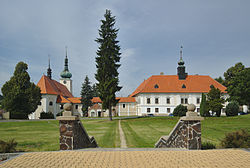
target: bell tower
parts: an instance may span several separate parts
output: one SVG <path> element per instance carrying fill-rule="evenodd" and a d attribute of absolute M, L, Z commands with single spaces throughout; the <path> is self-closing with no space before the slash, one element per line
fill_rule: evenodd
<path fill-rule="evenodd" d="M 184 67 L 185 62 L 183 61 L 182 54 L 183 50 L 182 52 L 183 47 L 181 45 L 180 54 L 180 59 L 178 63 L 177 72 L 177 74 L 179 78 L 179 80 L 185 80 L 188 74 L 185 72 L 185 65 Z"/>
<path fill-rule="evenodd" d="M 69 72 L 68 65 L 67 49 L 67 46 L 66 49 L 66 55 L 65 59 L 64 70 L 60 73 L 61 79 L 60 78 L 60 83 L 66 86 L 68 90 L 72 93 L 72 80 L 70 79 L 72 76 L 73 75 Z"/>

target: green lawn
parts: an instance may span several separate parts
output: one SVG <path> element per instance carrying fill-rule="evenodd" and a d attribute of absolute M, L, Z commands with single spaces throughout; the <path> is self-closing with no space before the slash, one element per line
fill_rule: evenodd
<path fill-rule="evenodd" d="M 0 122 L 0 139 L 5 141 L 14 138 L 18 143 L 17 149 L 23 151 L 48 151 L 59 150 L 59 125 L 57 120 L 52 120 L 48 121 L 33 121 L 11 122 Z M 127 141 L 127 146 L 132 148 L 139 147 L 154 147 L 154 145 L 162 135 L 168 135 L 172 129 L 173 129 L 179 118 L 175 117 L 149 117 L 151 118 L 128 119 L 120 121 Z M 216 118 L 218 117 L 206 118 L 202 123 L 202 141 L 209 141 L 219 146 L 220 139 L 224 137 L 226 133 L 238 130 L 243 128 L 250 132 L 250 115 L 243 115 L 245 116 L 225 117 Z M 118 120 L 114 120 L 111 122 L 108 120 L 97 119 L 93 120 L 82 120 L 82 122 L 89 135 L 93 135 L 97 141 L 99 146 L 105 148 L 111 148 L 120 147 L 120 140 L 118 126 Z"/>

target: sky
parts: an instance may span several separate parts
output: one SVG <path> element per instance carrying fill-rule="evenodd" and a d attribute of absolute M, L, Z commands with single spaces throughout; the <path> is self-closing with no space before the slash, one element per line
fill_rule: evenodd
<path fill-rule="evenodd" d="M 166 75 L 176 75 L 179 56 L 180 46 L 183 46 L 183 57 L 188 74 L 208 75 L 214 78 L 222 76 L 225 71 L 240 61 L 248 68 L 250 65 L 250 0 L 244 0 L 165 0 L 20 0 L 0 0 L 0 89 L 13 74 L 15 66 L 20 60 L 28 64 L 28 71 L 32 82 L 37 84 L 44 73 L 46 75 L 48 64 L 48 55 L 50 55 L 52 78 L 59 81 L 61 72 L 64 68 L 65 46 L 68 46 L 69 69 L 72 74 L 74 96 L 80 96 L 81 86 L 87 74 L 92 84 L 97 82 L 95 78 L 96 68 L 95 58 L 98 45 L 94 40 L 99 37 L 98 33 L 105 10 L 109 9 L 116 18 L 115 27 L 119 29 L 118 38 L 121 49 L 121 66 L 119 70 L 119 79 L 122 90 L 116 95 L 124 97 L 130 94 L 146 79 L 153 75 L 159 75 L 161 71 Z"/>

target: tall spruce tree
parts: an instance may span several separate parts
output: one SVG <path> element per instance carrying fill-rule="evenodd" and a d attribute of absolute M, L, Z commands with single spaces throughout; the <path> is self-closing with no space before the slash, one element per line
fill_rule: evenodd
<path fill-rule="evenodd" d="M 86 76 L 83 84 L 82 85 L 81 96 L 81 100 L 82 106 L 83 116 L 87 117 L 88 115 L 88 108 L 92 105 L 92 101 L 91 100 L 93 97 L 93 93 L 92 88 L 90 84 L 90 82 L 88 76 Z"/>
<path fill-rule="evenodd" d="M 99 30 L 99 35 L 100 37 L 95 40 L 99 45 L 97 52 L 96 62 L 97 72 L 95 75 L 96 80 L 98 81 L 97 86 L 97 87 L 99 94 L 100 99 L 101 97 L 102 103 L 102 108 L 104 109 L 108 109 L 109 111 L 109 117 L 111 121 L 112 119 L 112 106 L 115 106 L 117 102 L 115 93 L 121 89 L 121 88 L 122 87 L 118 86 L 119 81 L 118 74 L 119 76 L 118 69 L 120 66 L 119 62 L 121 53 L 120 52 L 120 46 L 118 45 L 119 41 L 115 40 L 117 39 L 118 29 L 114 28 L 115 22 L 115 16 L 112 16 L 110 10 L 106 10 L 106 12 L 104 15 L 104 19 L 100 21 L 102 24 Z"/>
<path fill-rule="evenodd" d="M 20 62 L 16 65 L 15 69 L 14 74 L 10 79 L 10 80 L 5 83 L 2 88 L 3 97 L 2 104 L 5 110 L 9 111 L 10 113 L 10 118 L 13 119 L 28 119 L 28 115 L 35 111 L 37 107 L 37 106 L 40 102 L 41 98 L 40 88 L 35 85 L 34 83 L 30 82 L 30 77 L 27 71 L 28 67 L 27 63 L 21 62 Z"/>
<path fill-rule="evenodd" d="M 97 86 L 98 85 L 94 84 L 92 85 L 93 97 L 99 97 Z"/>
<path fill-rule="evenodd" d="M 204 117 L 209 117 L 210 115 L 207 102 L 206 100 L 206 96 L 203 92 L 202 94 L 202 98 L 200 106 L 200 115 Z"/>
<path fill-rule="evenodd" d="M 207 100 L 208 105 L 208 109 L 212 111 L 212 113 L 216 112 L 216 116 L 219 117 L 220 117 L 221 113 L 221 110 L 223 106 L 222 104 L 224 103 L 224 97 L 223 99 L 221 91 L 217 88 L 216 88 L 212 85 L 209 87 L 211 88 L 208 94 L 207 93 L 207 97 L 208 101 Z"/>

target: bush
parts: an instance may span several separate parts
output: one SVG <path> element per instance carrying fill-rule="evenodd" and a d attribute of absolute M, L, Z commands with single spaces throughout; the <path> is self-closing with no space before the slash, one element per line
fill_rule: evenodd
<path fill-rule="evenodd" d="M 54 119 L 54 116 L 52 112 L 47 112 L 49 113 L 43 112 L 40 114 L 40 119 Z"/>
<path fill-rule="evenodd" d="M 6 142 L 1 140 L 0 141 L 0 153 L 11 153 L 16 152 L 16 149 L 15 149 L 17 145 L 17 142 L 13 139 L 10 140 Z"/>
<path fill-rule="evenodd" d="M 185 116 L 187 111 L 187 107 L 180 104 L 181 105 L 179 105 L 174 109 L 173 114 L 175 116 Z"/>
<path fill-rule="evenodd" d="M 216 149 L 216 147 L 213 143 L 209 142 L 205 142 L 201 144 L 201 149 L 203 150 L 212 149 Z"/>
<path fill-rule="evenodd" d="M 225 138 L 221 140 L 221 146 L 225 148 L 250 148 L 250 135 L 246 130 L 242 129 L 241 130 L 234 132 L 226 134 Z"/>
<path fill-rule="evenodd" d="M 239 112 L 239 104 L 237 102 L 233 101 L 234 102 L 231 102 L 226 106 L 226 110 L 225 111 L 227 116 L 237 116 Z"/>
<path fill-rule="evenodd" d="M 56 116 L 62 116 L 63 111 L 62 111 L 58 113 L 57 112 Z"/>

